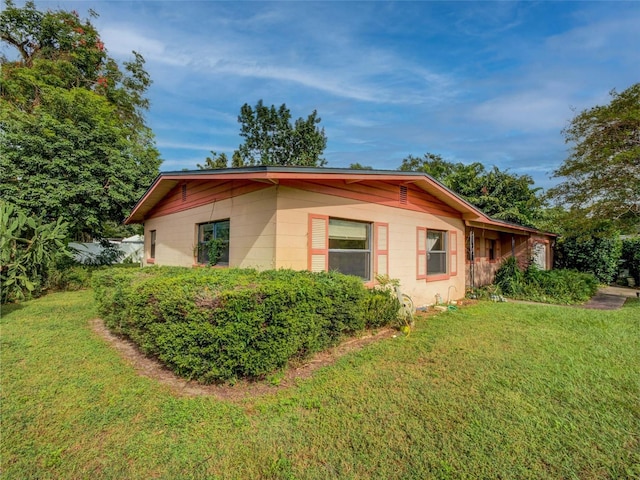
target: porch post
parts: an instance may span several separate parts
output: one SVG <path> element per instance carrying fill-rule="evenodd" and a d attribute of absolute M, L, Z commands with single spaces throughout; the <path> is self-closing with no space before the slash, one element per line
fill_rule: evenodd
<path fill-rule="evenodd" d="M 469 232 L 469 252 L 470 270 L 469 268 L 470 274 L 470 283 L 473 292 L 475 289 L 475 239 L 474 230 L 472 227 Z"/>

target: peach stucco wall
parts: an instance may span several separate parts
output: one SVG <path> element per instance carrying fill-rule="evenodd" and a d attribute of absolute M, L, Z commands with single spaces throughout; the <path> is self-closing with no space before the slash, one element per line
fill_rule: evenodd
<path fill-rule="evenodd" d="M 266 189 L 184 211 L 150 219 L 145 222 L 146 239 L 150 230 L 156 230 L 156 264 L 190 266 L 195 262 L 193 254 L 196 241 L 196 224 L 230 217 L 230 265 L 237 267 L 308 269 L 308 214 L 320 215 L 370 222 L 380 222 L 389 224 L 389 277 L 400 280 L 402 290 L 412 297 L 416 306 L 434 304 L 438 293 L 443 300 L 463 298 L 465 294 L 464 226 L 461 219 L 445 217 L 406 209 L 392 207 L 281 186 Z M 417 280 L 416 229 L 420 227 L 457 232 L 457 275 L 439 281 Z M 146 245 L 147 258 L 150 246 Z"/>
<path fill-rule="evenodd" d="M 462 220 L 437 216 L 408 210 L 361 202 L 354 200 L 282 187 L 277 195 L 278 203 L 277 216 L 278 234 L 276 242 L 276 268 L 306 269 L 308 265 L 307 237 L 308 233 L 308 215 L 312 214 L 371 222 L 389 223 L 389 276 L 400 280 L 402 291 L 411 296 L 417 306 L 427 305 L 435 303 L 436 294 L 440 294 L 443 300 L 463 298 L 465 294 L 464 263 L 464 228 Z M 416 280 L 416 230 L 418 226 L 450 231 L 457 230 L 457 275 L 445 280 L 435 281 Z"/>
<path fill-rule="evenodd" d="M 167 215 L 148 219 L 145 223 L 145 239 L 150 238 L 149 232 L 156 229 L 156 265 L 191 266 L 195 263 L 194 253 L 197 240 L 197 224 L 230 218 L 230 265 L 238 267 L 253 267 L 262 269 L 275 268 L 274 253 L 276 226 L 275 221 L 276 189 L 265 189 L 259 191 L 219 201 L 214 203 Z M 146 257 L 148 260 L 150 248 L 147 240 L 145 246 Z"/>

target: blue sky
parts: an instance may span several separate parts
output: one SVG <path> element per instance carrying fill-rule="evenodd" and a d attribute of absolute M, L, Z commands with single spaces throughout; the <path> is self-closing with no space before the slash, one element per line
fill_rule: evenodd
<path fill-rule="evenodd" d="M 121 61 L 130 58 L 131 49 L 144 55 L 153 83 L 148 93 L 152 105 L 147 116 L 162 155 L 164 171 L 195 167 L 213 150 L 231 155 L 241 141 L 237 116 L 243 103 L 286 104 L 295 119 L 317 110 L 328 138 L 325 154 L 329 167 L 346 167 L 356 162 L 382 169 L 396 169 L 408 154 L 438 153 L 448 160 L 469 163 L 474 161 L 534 177 L 537 186 L 546 188 L 559 181 L 548 178 L 567 156 L 568 149 L 561 132 L 576 112 L 595 105 L 608 103 L 610 89 L 621 91 L 640 80 L 640 2 L 319 2 L 35 1 L 39 8 L 75 9 L 84 17 L 90 7 L 101 16 L 94 20 L 110 55 Z"/>

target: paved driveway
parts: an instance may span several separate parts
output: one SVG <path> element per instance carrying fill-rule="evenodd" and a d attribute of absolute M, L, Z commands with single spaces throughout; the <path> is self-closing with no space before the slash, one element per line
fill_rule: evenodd
<path fill-rule="evenodd" d="M 588 302 L 584 304 L 583 308 L 591 309 L 610 310 L 614 310 L 622 307 L 628 297 L 640 297 L 640 290 L 626 287 L 607 286 L 600 289 Z"/>

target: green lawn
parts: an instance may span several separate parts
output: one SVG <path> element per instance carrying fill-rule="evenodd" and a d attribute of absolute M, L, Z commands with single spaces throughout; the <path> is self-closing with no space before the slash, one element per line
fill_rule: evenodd
<path fill-rule="evenodd" d="M 180 398 L 152 380 L 138 376 L 109 345 L 90 330 L 89 320 L 95 317 L 91 291 L 54 294 L 16 306 L 3 307 L 1 325 L 1 462 L 3 479 L 145 478 L 360 478 L 630 478 L 640 476 L 640 304 L 636 301 L 613 313 L 572 308 L 501 303 L 485 303 L 421 320 L 409 337 L 382 340 L 344 358 L 291 388 L 233 403 L 208 397 Z"/>

